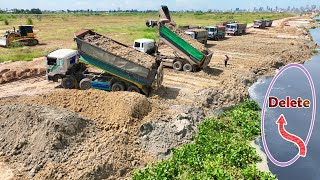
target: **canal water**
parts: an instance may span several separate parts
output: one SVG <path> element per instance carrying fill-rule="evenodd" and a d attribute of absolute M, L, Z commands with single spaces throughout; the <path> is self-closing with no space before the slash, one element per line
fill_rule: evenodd
<path fill-rule="evenodd" d="M 312 135 L 307 147 L 307 153 L 306 157 L 301 157 L 292 165 L 285 167 L 281 167 L 274 165 L 268 157 L 268 165 L 271 172 L 277 176 L 279 180 L 312 179 L 320 179 L 320 98 L 320 53 L 313 56 L 312 60 L 305 63 L 304 65 L 310 73 L 314 83 L 317 97 L 316 97 L 318 106 L 316 112 L 316 117 Z M 304 140 L 306 139 L 311 121 L 312 113 L 312 108 L 306 109 L 284 109 L 276 108 L 274 109 L 267 109 L 265 119 L 265 128 L 266 140 L 269 151 L 276 160 L 284 162 L 293 159 L 298 153 L 298 149 L 296 145 L 283 139 L 278 132 L 278 126 L 276 122 L 280 115 L 284 114 L 287 121 L 285 128 L 289 133 L 299 136 Z M 272 89 L 270 95 L 284 100 L 287 95 L 295 99 L 299 97 L 305 99 L 309 99 L 313 104 L 312 99 L 311 88 L 307 78 L 301 70 L 295 68 L 291 68 L 281 74 Z M 262 109 L 265 96 L 270 83 L 273 77 L 265 77 L 260 79 L 249 89 L 250 97 L 258 102 Z M 320 28 L 310 30 L 310 32 L 313 37 L 314 41 L 320 44 Z M 262 142 L 260 141 L 260 146 L 265 153 Z"/>

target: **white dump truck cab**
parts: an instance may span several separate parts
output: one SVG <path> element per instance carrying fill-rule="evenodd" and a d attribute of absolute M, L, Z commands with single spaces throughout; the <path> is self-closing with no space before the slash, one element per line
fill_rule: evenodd
<path fill-rule="evenodd" d="M 187 34 L 194 39 L 196 39 L 196 35 L 195 32 L 189 31 L 185 31 L 186 35 Z"/>
<path fill-rule="evenodd" d="M 155 40 L 151 39 L 143 38 L 142 39 L 138 39 L 134 41 L 133 46 L 133 48 L 141 52 L 149 54 L 154 54 L 156 50 L 156 44 Z"/>
<path fill-rule="evenodd" d="M 67 75 L 67 73 L 74 65 L 78 64 L 79 56 L 77 52 L 77 50 L 65 49 L 60 49 L 49 53 L 46 57 L 46 67 L 47 71 L 46 75 L 48 80 L 58 81 L 59 78 L 62 78 Z"/>
<path fill-rule="evenodd" d="M 208 39 L 215 39 L 218 33 L 218 29 L 217 26 L 206 26 L 205 28 L 208 32 Z"/>

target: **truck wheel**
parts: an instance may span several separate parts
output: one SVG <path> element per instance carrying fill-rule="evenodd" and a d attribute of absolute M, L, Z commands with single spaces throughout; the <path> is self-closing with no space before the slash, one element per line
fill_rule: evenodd
<path fill-rule="evenodd" d="M 173 64 L 173 68 L 174 70 L 181 71 L 183 66 L 182 67 L 182 62 L 179 61 L 175 61 Z"/>
<path fill-rule="evenodd" d="M 192 72 L 193 70 L 192 65 L 188 63 L 187 63 L 183 66 L 183 70 L 187 72 Z"/>
<path fill-rule="evenodd" d="M 124 85 L 122 85 L 124 84 L 120 82 L 116 82 L 112 85 L 111 90 L 114 91 L 124 91 L 125 89 Z"/>
<path fill-rule="evenodd" d="M 56 75 L 52 77 L 52 81 L 54 82 L 58 82 L 60 77 L 58 76 L 60 75 Z"/>
<path fill-rule="evenodd" d="M 75 87 L 75 78 L 74 78 L 71 76 L 66 76 L 66 77 L 62 79 L 62 86 L 66 89 L 71 89 Z"/>
<path fill-rule="evenodd" d="M 89 78 L 85 78 L 81 80 L 79 84 L 80 89 L 85 90 L 87 90 L 91 88 L 91 80 Z"/>
<path fill-rule="evenodd" d="M 140 89 L 137 87 L 133 85 L 129 86 L 129 88 L 127 90 L 130 92 L 135 92 L 140 93 Z"/>
<path fill-rule="evenodd" d="M 37 39 L 33 39 L 32 42 L 33 47 L 34 46 L 39 44 L 39 41 Z"/>

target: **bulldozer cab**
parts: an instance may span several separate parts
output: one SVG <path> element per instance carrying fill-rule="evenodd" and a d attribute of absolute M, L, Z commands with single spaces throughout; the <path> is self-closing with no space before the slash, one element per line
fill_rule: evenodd
<path fill-rule="evenodd" d="M 31 37 L 33 34 L 33 26 L 29 25 L 22 25 L 24 26 L 19 26 L 19 32 L 21 36 L 28 36 L 28 34 L 32 34 Z"/>

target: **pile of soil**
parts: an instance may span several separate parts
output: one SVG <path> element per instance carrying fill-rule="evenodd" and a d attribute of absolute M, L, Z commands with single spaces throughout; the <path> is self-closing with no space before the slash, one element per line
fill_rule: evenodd
<path fill-rule="evenodd" d="M 7 148 L 5 156 L 10 156 L 12 149 L 17 149 L 16 153 L 20 153 L 20 149 L 28 146 L 30 140 L 30 150 L 24 151 L 33 161 L 22 172 L 26 171 L 36 179 L 117 179 L 126 177 L 130 177 L 131 171 L 135 168 L 142 167 L 154 159 L 141 147 L 139 140 L 139 129 L 141 125 L 140 120 L 151 111 L 151 106 L 147 98 L 140 94 L 128 92 L 106 92 L 98 90 L 90 90 L 86 91 L 76 90 L 59 90 L 54 92 L 37 96 L 17 98 L 12 101 L 17 104 L 39 104 L 36 106 L 28 106 L 15 110 L 0 111 L 3 115 L 4 119 L 0 119 L 0 122 L 15 122 L 14 118 L 22 118 L 22 123 L 16 123 L 14 127 L 3 129 L 3 132 L 11 132 L 10 136 L 14 139 L 13 145 Z M 83 118 L 79 120 L 78 115 L 71 118 L 66 114 L 67 110 L 59 110 L 64 108 L 80 114 L 85 118 L 91 119 L 87 121 Z M 50 147 L 55 147 L 64 148 L 61 154 L 51 151 Z M 37 124 L 33 125 L 33 129 L 29 130 L 30 125 L 26 124 L 34 121 L 46 123 L 41 125 Z M 30 153 L 38 142 L 37 140 L 43 143 L 38 150 L 33 150 L 37 153 Z M 25 155 L 15 161 L 19 162 L 26 163 L 29 161 Z M 24 139 L 20 144 L 19 137 L 28 137 L 29 132 L 32 133 L 26 144 Z M 6 147 L 7 142 L 0 142 L 1 146 Z M 6 101 L 0 101 L 0 104 L 11 104 Z M 46 125 L 54 128 L 47 131 Z M 12 115 L 12 119 L 5 120 L 6 117 Z M 83 120 L 87 126 L 80 126 Z M 19 130 L 21 134 L 14 134 Z M 34 134 L 40 134 L 34 138 Z M 37 109 L 38 106 L 47 108 L 41 108 Z M 77 145 L 79 141 L 82 145 Z M 48 142 L 52 138 L 52 142 Z M 49 149 L 42 149 L 45 147 Z M 25 118 L 31 118 L 31 120 Z"/>
<path fill-rule="evenodd" d="M 84 140 L 95 134 L 94 124 L 88 120 L 81 117 L 75 113 L 60 109 L 55 109 L 48 107 L 36 105 L 18 104 L 6 105 L 0 107 L 0 131 L 1 137 L 0 142 L 0 152 L 8 158 L 7 161 L 11 161 L 13 163 L 22 163 L 23 167 L 22 171 L 26 171 L 32 178 L 48 161 L 57 162 L 57 163 L 67 161 L 72 155 L 77 147 L 79 147 Z"/>
<path fill-rule="evenodd" d="M 154 155 L 159 160 L 167 158 L 171 154 L 171 150 L 183 144 L 185 144 L 193 140 L 193 136 L 197 129 L 197 125 L 205 118 L 205 114 L 203 109 L 199 107 L 185 106 L 180 105 L 170 106 L 170 110 L 181 113 L 173 116 L 168 115 L 163 117 L 159 120 L 148 122 L 144 124 L 140 127 L 140 133 L 139 133 L 141 144 L 145 150 Z"/>
<path fill-rule="evenodd" d="M 150 69 L 151 69 L 153 65 L 155 62 L 155 58 L 152 56 L 145 53 L 140 52 L 130 47 L 125 46 L 117 43 L 111 39 L 107 37 L 98 35 L 93 35 L 87 34 L 84 38 L 85 41 L 91 44 L 99 47 L 107 51 L 132 61 Z"/>
<path fill-rule="evenodd" d="M 33 77 L 42 76 L 46 74 L 45 66 L 44 65 L 44 58 L 40 58 L 38 59 L 33 60 L 35 61 L 23 62 L 3 63 L 0 67 L 0 84 L 2 84 L 27 78 Z"/>
<path fill-rule="evenodd" d="M 18 101 L 34 104 L 40 104 L 54 107 L 58 107 L 65 108 L 71 111 L 79 113 L 84 116 L 96 121 L 98 126 L 108 131 L 113 130 L 111 131 L 117 130 L 121 127 L 125 127 L 129 124 L 132 123 L 133 119 L 140 119 L 147 115 L 151 110 L 151 106 L 147 98 L 141 94 L 128 92 L 109 92 L 92 89 L 86 91 L 78 90 L 63 90 L 57 91 L 47 94 L 31 97 L 23 98 Z"/>

